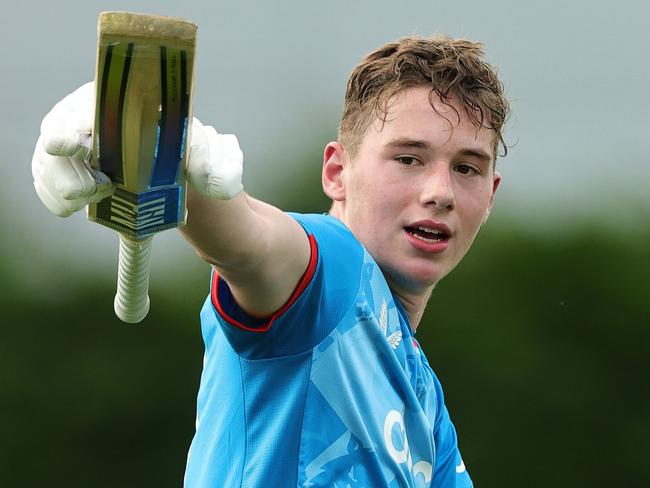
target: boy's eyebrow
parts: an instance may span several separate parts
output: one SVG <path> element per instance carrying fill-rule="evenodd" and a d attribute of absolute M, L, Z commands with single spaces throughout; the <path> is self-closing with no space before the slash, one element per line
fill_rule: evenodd
<path fill-rule="evenodd" d="M 389 141 L 385 146 L 392 147 L 413 147 L 423 149 L 430 149 L 430 145 L 427 141 L 410 139 L 408 138 L 400 138 Z"/>
<path fill-rule="evenodd" d="M 421 149 L 430 150 L 431 146 L 427 141 L 407 138 L 399 138 L 390 141 L 385 145 L 388 147 L 409 147 Z M 473 157 L 489 162 L 492 160 L 492 157 L 487 153 L 480 149 L 467 148 L 462 150 L 458 153 L 460 156 Z"/>
<path fill-rule="evenodd" d="M 478 149 L 464 149 L 459 152 L 459 155 L 464 156 L 475 157 L 479 159 L 483 160 L 489 163 L 492 159 L 490 155 L 483 151 Z"/>

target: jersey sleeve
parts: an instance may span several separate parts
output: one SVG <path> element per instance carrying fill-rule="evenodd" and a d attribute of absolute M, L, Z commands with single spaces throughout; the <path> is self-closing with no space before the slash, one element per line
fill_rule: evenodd
<path fill-rule="evenodd" d="M 311 254 L 308 266 L 289 299 L 282 307 L 268 318 L 260 319 L 250 316 L 237 304 L 226 282 L 213 269 L 209 307 L 207 302 L 202 314 L 204 324 L 220 327 L 231 346 L 239 355 L 251 359 L 269 358 L 297 354 L 310 350 L 322 341 L 336 326 L 347 310 L 353 303 L 359 289 L 363 263 L 363 248 L 344 225 L 333 217 L 321 215 L 288 214 L 302 225 L 309 239 Z"/>
<path fill-rule="evenodd" d="M 436 390 L 437 406 L 434 433 L 434 439 L 436 450 L 435 468 L 431 488 L 470 488 L 474 486 L 468 473 L 459 451 L 456 432 L 444 402 L 444 395 L 440 383 L 434 375 L 434 387 Z"/>

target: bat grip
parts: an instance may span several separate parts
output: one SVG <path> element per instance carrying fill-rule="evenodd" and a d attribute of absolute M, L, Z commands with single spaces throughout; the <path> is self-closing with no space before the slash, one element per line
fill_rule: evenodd
<path fill-rule="evenodd" d="M 139 240 L 133 239 L 119 233 L 119 257 L 117 291 L 114 302 L 114 311 L 119 319 L 127 323 L 137 323 L 144 319 L 149 311 L 150 303 L 148 293 L 152 236 Z"/>

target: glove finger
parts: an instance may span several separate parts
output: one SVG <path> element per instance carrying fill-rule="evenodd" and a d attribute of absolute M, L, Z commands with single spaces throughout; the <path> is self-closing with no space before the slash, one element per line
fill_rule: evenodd
<path fill-rule="evenodd" d="M 237 137 L 233 134 L 218 134 L 215 130 L 212 135 L 214 143 L 219 146 L 219 151 L 227 160 L 240 165 L 243 163 L 243 153 L 239 145 Z"/>
<path fill-rule="evenodd" d="M 91 148 L 91 135 L 94 116 L 94 104 L 95 100 L 94 87 L 94 81 L 82 86 L 56 104 L 43 120 L 41 126 L 41 133 L 43 137 L 43 146 L 46 152 L 54 155 L 69 156 L 80 154 L 85 159 L 89 156 Z"/>
<path fill-rule="evenodd" d="M 190 182 L 200 193 L 211 198 L 228 199 L 232 198 L 242 190 L 243 155 L 236 136 L 231 134 L 224 135 L 220 134 L 211 126 L 203 126 L 198 119 L 193 119 L 192 133 L 188 166 L 188 178 Z"/>
<path fill-rule="evenodd" d="M 35 181 L 40 181 L 42 185 L 48 186 L 62 198 L 70 200 L 81 197 L 87 197 L 101 190 L 102 198 L 113 191 L 111 181 L 104 173 L 94 170 L 86 163 L 78 159 L 78 157 L 56 156 L 47 153 L 42 146 L 42 135 L 37 142 L 32 161 L 32 174 Z M 99 184 L 103 186 L 99 189 L 95 187 Z"/>
<path fill-rule="evenodd" d="M 43 161 L 46 157 L 46 154 L 42 146 L 42 139 L 39 135 L 32 158 L 31 166 L 33 179 L 36 181 L 41 179 L 43 174 Z"/>
<path fill-rule="evenodd" d="M 109 196 L 113 194 L 115 189 L 109 177 L 104 173 L 98 170 L 92 168 L 88 168 L 91 174 L 95 181 L 95 192 L 87 198 L 89 202 L 98 202 Z"/>
<path fill-rule="evenodd" d="M 204 186 L 208 176 L 208 171 L 210 160 L 210 152 L 206 132 L 203 125 L 198 119 L 194 118 L 191 127 L 191 136 L 190 149 L 187 167 L 187 174 L 190 181 L 193 185 L 203 193 L 205 192 Z"/>
<path fill-rule="evenodd" d="M 190 149 L 188 161 L 188 167 L 192 165 L 197 166 L 202 166 L 204 161 L 209 160 L 208 142 L 205 129 L 201 122 L 194 117 L 193 120 L 190 132 L 191 137 L 190 142 Z"/>
<path fill-rule="evenodd" d="M 34 185 L 37 195 L 48 210 L 60 217 L 68 217 L 85 206 L 85 202 L 79 200 L 73 201 L 59 199 L 51 192 L 49 188 L 38 181 L 34 181 Z"/>
<path fill-rule="evenodd" d="M 85 161 L 89 161 L 92 153 L 92 137 L 90 132 L 86 133 L 80 132 L 73 136 L 59 133 L 57 134 L 50 134 L 44 138 L 43 145 L 45 151 L 49 154 L 59 156 L 68 156 L 77 158 Z"/>
<path fill-rule="evenodd" d="M 205 134 L 204 127 L 200 120 L 195 117 L 193 117 L 191 126 L 190 131 L 190 146 L 202 144 L 206 142 L 205 138 Z"/>
<path fill-rule="evenodd" d="M 71 157 L 47 155 L 44 164 L 48 170 L 45 179 L 45 183 L 50 183 L 50 187 L 63 199 L 68 200 L 72 200 L 80 198 L 86 198 L 96 192 L 96 186 L 95 181 L 87 166 L 83 162 Z"/>
<path fill-rule="evenodd" d="M 53 183 L 51 178 L 47 170 L 47 165 L 43 162 L 51 157 L 42 149 L 41 137 L 38 138 L 32 160 L 32 174 L 34 181 L 34 186 L 38 196 L 47 209 L 56 215 L 62 217 L 68 217 L 71 213 L 63 202 L 61 198 L 52 191 Z"/>
<path fill-rule="evenodd" d="M 212 126 L 205 126 L 207 137 L 209 141 L 210 161 L 211 165 L 208 170 L 209 175 L 206 187 L 207 196 L 223 199 L 228 199 L 232 198 L 237 194 L 242 191 L 243 155 L 236 136 L 232 134 L 219 134 Z M 214 163 L 218 161 L 218 165 Z"/>

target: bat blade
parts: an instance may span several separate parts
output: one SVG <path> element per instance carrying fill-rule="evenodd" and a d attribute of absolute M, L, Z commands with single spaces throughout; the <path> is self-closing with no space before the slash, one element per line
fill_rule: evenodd
<path fill-rule="evenodd" d="M 155 233 L 184 224 L 186 219 L 186 189 L 185 172 L 188 136 L 192 114 L 192 95 L 196 38 L 196 25 L 181 19 L 123 12 L 104 12 L 99 16 L 96 82 L 96 98 L 92 166 L 108 175 L 114 183 L 114 195 L 88 207 L 88 219 L 116 230 L 120 235 L 120 262 L 118 270 L 118 291 L 115 301 L 115 313 L 125 322 L 140 322 L 148 312 L 149 257 L 151 238 Z"/>

